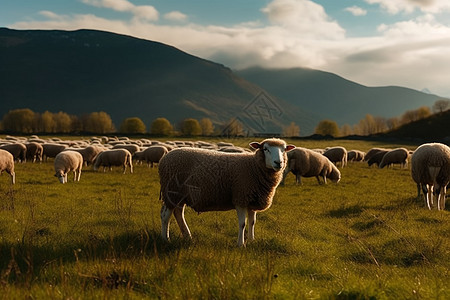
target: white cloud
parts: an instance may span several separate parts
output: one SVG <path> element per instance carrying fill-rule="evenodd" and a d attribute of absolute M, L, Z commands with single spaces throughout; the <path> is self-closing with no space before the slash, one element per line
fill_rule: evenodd
<path fill-rule="evenodd" d="M 344 10 L 349 12 L 355 16 L 365 16 L 367 14 L 367 10 L 364 9 L 360 7 L 356 6 L 352 6 L 344 9 Z"/>
<path fill-rule="evenodd" d="M 120 12 L 129 12 L 133 14 L 135 18 L 144 20 L 149 21 L 155 21 L 159 19 L 159 14 L 157 10 L 153 6 L 147 5 L 136 5 L 126 0 L 82 0 L 83 3 L 93 6 L 111 9 Z"/>
<path fill-rule="evenodd" d="M 391 14 L 398 14 L 402 12 L 411 13 L 417 9 L 423 12 L 430 13 L 441 13 L 445 11 L 450 11 L 450 1 L 446 0 L 364 0 L 370 4 L 379 4 L 381 8 L 382 8 Z"/>
<path fill-rule="evenodd" d="M 187 15 L 184 14 L 178 11 L 172 11 L 164 15 L 164 18 L 171 21 L 183 22 L 187 21 L 188 18 Z"/>

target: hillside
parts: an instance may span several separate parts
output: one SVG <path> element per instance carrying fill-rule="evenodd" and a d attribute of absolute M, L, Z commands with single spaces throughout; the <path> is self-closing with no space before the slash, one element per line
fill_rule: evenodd
<path fill-rule="evenodd" d="M 450 110 L 440 113 L 435 114 L 427 118 L 406 124 L 397 129 L 381 135 L 381 136 L 388 137 L 408 139 L 415 139 L 419 140 L 423 142 L 444 142 L 450 145 Z"/>
<path fill-rule="evenodd" d="M 369 113 L 375 116 L 380 116 L 388 118 L 401 115 L 407 110 L 416 109 L 421 106 L 431 106 L 439 97 L 407 88 L 391 86 L 387 87 L 367 87 L 345 79 L 332 73 L 309 69 L 300 68 L 286 69 L 273 69 L 251 68 L 235 72 L 240 76 L 251 82 L 263 87 L 270 93 L 292 104 L 319 115 L 320 119 L 333 119 L 341 125 L 346 123 L 352 125 L 357 123 Z"/>
<path fill-rule="evenodd" d="M 237 76 L 229 69 L 223 66 L 188 54 L 168 45 L 117 34 L 92 30 L 63 31 L 57 30 L 12 30 L 0 27 L 0 96 L 1 102 L 0 117 L 12 109 L 21 108 L 29 108 L 36 112 L 43 112 L 47 110 L 54 112 L 62 111 L 72 114 L 79 115 L 96 111 L 104 111 L 110 114 L 116 126 L 126 117 L 140 117 L 147 126 L 157 117 L 165 117 L 175 124 L 188 117 L 198 118 L 209 117 L 217 124 L 225 124 L 235 117 L 242 122 L 248 130 L 256 132 L 281 132 L 282 126 L 298 119 L 302 121 L 302 132 L 311 132 L 318 120 L 310 114 L 306 114 L 298 107 L 271 96 L 259 87 Z M 276 115 L 262 116 L 256 105 L 268 98 L 282 110 Z M 264 99 L 254 98 L 261 94 Z"/>

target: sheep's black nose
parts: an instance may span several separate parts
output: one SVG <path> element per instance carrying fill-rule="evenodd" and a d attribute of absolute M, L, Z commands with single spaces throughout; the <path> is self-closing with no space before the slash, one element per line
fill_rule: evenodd
<path fill-rule="evenodd" d="M 274 161 L 275 166 L 279 167 L 280 169 L 281 167 L 281 162 L 279 161 Z"/>

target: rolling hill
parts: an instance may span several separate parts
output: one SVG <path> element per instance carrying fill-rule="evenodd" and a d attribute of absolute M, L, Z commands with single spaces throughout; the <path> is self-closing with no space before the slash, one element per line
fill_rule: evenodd
<path fill-rule="evenodd" d="M 319 121 L 326 118 L 333 119 L 341 125 L 345 123 L 355 124 L 367 113 L 387 117 L 399 115 L 405 111 L 424 105 L 431 105 L 439 97 L 400 87 L 366 87 L 344 79 L 331 73 L 305 69 L 271 70 L 256 68 L 234 72 L 225 66 L 191 55 L 165 44 L 107 32 L 92 30 L 65 31 L 57 30 L 13 30 L 0 27 L 0 117 L 12 109 L 29 108 L 36 112 L 50 111 L 55 112 L 61 111 L 77 115 L 103 110 L 111 116 L 117 128 L 126 117 L 140 117 L 147 126 L 157 117 L 165 117 L 175 124 L 186 118 L 210 118 L 218 127 L 227 125 L 230 120 L 238 119 L 249 133 L 279 133 L 283 127 L 294 121 L 301 128 L 301 135 L 310 135 Z"/>
<path fill-rule="evenodd" d="M 383 87 L 368 87 L 345 79 L 335 74 L 316 70 L 303 68 L 281 69 L 250 68 L 235 72 L 240 76 L 251 82 L 263 87 L 271 94 L 317 115 L 322 119 L 331 119 L 342 125 L 346 123 L 351 125 L 355 124 L 367 114 L 389 118 L 399 116 L 408 110 L 415 109 L 422 106 L 431 106 L 440 97 L 428 94 L 411 89 L 393 86 Z"/>

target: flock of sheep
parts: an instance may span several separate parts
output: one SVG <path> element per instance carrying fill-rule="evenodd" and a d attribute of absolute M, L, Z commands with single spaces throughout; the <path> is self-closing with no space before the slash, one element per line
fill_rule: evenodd
<path fill-rule="evenodd" d="M 436 143 L 423 144 L 414 151 L 409 151 L 404 148 L 390 149 L 374 148 L 365 153 L 358 150 L 347 151 L 344 147 L 332 147 L 325 149 L 310 149 L 288 145 L 281 139 L 267 139 L 259 143 L 251 143 L 249 149 L 237 147 L 230 143 L 220 143 L 177 141 L 160 142 L 145 139 L 135 140 L 103 137 L 80 141 L 64 141 L 56 138 L 44 140 L 36 136 L 28 138 L 9 136 L 0 141 L 0 173 L 6 171 L 11 177 L 11 183 L 15 183 L 14 163 L 28 161 L 35 162 L 54 158 L 55 175 L 61 183 L 67 183 L 67 173 L 74 172 L 74 181 L 80 181 L 82 166 L 91 164 L 96 171 L 103 166 L 103 171 L 114 166 L 122 166 L 124 175 L 128 167 L 133 173 L 133 160 L 137 163 L 145 163 L 151 167 L 157 162 L 161 186 L 160 197 L 162 201 L 161 216 L 161 232 L 163 239 L 169 240 L 169 222 L 173 213 L 183 236 L 190 239 L 191 234 L 184 217 L 184 210 L 187 205 L 198 212 L 236 210 L 239 224 L 238 245 L 244 247 L 244 232 L 248 222 L 248 238 L 253 239 L 257 212 L 270 208 L 278 184 L 284 184 L 284 180 L 289 173 L 296 175 L 296 183 L 301 185 L 301 177 L 316 177 L 320 184 L 326 184 L 328 179 L 336 183 L 340 181 L 341 174 L 337 166 L 345 167 L 349 161 L 365 161 L 370 166 L 374 164 L 381 168 L 395 164 L 405 167 L 410 159 L 412 178 L 417 185 L 419 198 L 422 190 L 428 208 L 444 209 L 446 188 L 450 181 L 450 148 L 444 144 Z"/>

